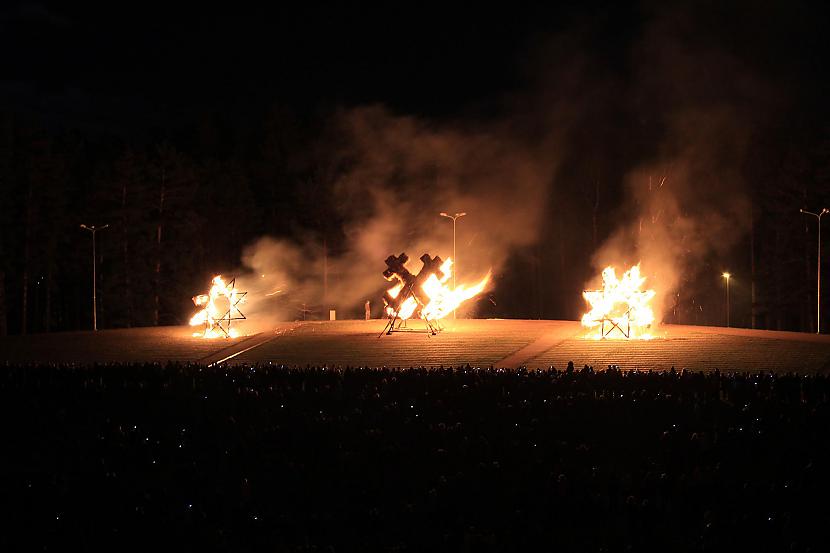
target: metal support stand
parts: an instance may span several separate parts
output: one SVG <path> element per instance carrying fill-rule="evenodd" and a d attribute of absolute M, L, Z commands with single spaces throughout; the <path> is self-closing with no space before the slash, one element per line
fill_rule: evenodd
<path fill-rule="evenodd" d="M 606 338 L 614 329 L 618 329 L 626 338 L 630 338 L 631 332 L 631 308 L 624 313 L 626 327 L 625 331 L 620 325 L 620 324 L 612 319 L 605 317 L 598 321 L 596 321 L 601 323 L 601 338 Z M 610 324 L 610 328 L 606 332 L 606 323 Z"/>

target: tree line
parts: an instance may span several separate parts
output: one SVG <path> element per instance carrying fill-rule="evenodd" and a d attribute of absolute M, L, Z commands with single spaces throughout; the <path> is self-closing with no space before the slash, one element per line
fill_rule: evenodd
<path fill-rule="evenodd" d="M 343 224 L 349 216 L 339 211 L 332 190 L 338 170 L 331 170 L 339 150 L 326 128 L 329 112 L 303 117 L 276 108 L 242 131 L 209 117 L 180 131 L 154 133 L 132 140 L 42 126 L 6 112 L 0 115 L 0 335 L 91 328 L 92 238 L 80 225 L 110 225 L 97 234 L 98 318 L 100 328 L 184 324 L 191 312 L 190 297 L 204 289 L 212 275 L 238 267 L 241 249 L 260 235 L 291 237 L 313 233 L 333 255 L 344 246 Z M 751 196 L 751 230 L 727 260 L 714 259 L 696 282 L 684 282 L 669 322 L 700 324 L 723 324 L 723 301 L 719 270 L 726 260 L 735 274 L 731 315 L 734 326 L 815 331 L 817 226 L 814 218 L 803 216 L 797 210 L 830 207 L 830 131 L 817 125 L 805 128 L 794 122 L 790 127 L 762 130 L 751 140 L 742 172 Z M 567 213 L 554 209 L 538 245 L 516 253 L 494 278 L 493 302 L 483 302 L 482 315 L 530 318 L 577 318 L 582 309 L 580 290 L 592 272 L 589 253 L 614 230 L 615 220 L 597 214 L 618 199 L 621 179 L 595 155 L 589 160 L 571 159 L 553 184 L 554 203 L 571 206 Z M 830 252 L 824 251 L 823 269 L 826 276 L 824 311 L 830 318 Z M 578 169 L 588 160 L 594 168 L 592 175 Z M 584 228 L 586 232 L 572 233 L 572 226 Z M 378 252 L 379 260 L 391 252 Z"/>
<path fill-rule="evenodd" d="M 183 324 L 192 310 L 189 298 L 204 290 L 213 274 L 238 267 L 242 247 L 262 234 L 289 236 L 300 228 L 316 233 L 316 220 L 337 221 L 323 213 L 334 208 L 324 192 L 310 199 L 307 188 L 318 161 L 307 155 L 316 137 L 284 114 L 274 113 L 263 122 L 256 134 L 234 142 L 210 121 L 177 136 L 129 142 L 110 136 L 88 136 L 77 131 L 48 129 L 8 114 L 0 114 L 0 260 L 0 335 L 91 328 L 92 236 L 79 225 L 109 226 L 96 234 L 99 328 Z M 318 218 L 307 217 L 310 201 Z"/>

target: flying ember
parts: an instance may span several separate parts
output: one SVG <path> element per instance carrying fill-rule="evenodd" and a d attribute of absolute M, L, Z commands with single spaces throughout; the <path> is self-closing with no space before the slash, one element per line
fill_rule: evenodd
<path fill-rule="evenodd" d="M 202 308 L 194 314 L 190 320 L 190 326 L 204 325 L 204 331 L 194 333 L 193 337 L 214 338 L 234 338 L 238 336 L 237 330 L 230 327 L 232 322 L 246 319 L 245 315 L 239 310 L 239 305 L 244 303 L 247 292 L 239 292 L 235 286 L 235 279 L 230 280 L 227 285 L 221 276 L 215 276 L 212 281 L 212 285 L 208 293 L 195 296 L 192 299 L 195 305 Z"/>
<path fill-rule="evenodd" d="M 463 284 L 452 289 L 446 284 L 452 275 L 452 258 L 443 262 L 439 256 L 434 257 L 424 254 L 420 259 L 423 266 L 417 275 L 411 273 L 406 266 L 409 257 L 404 252 L 399 256 L 390 256 L 386 261 L 387 269 L 383 274 L 386 280 L 398 282 L 383 295 L 387 315 L 391 321 L 387 325 L 388 333 L 400 329 L 402 322 L 412 318 L 418 318 L 424 320 L 430 333 L 436 334 L 441 328 L 437 321 L 445 317 L 456 309 L 465 301 L 481 293 L 489 281 L 490 272 L 475 284 L 469 285 Z"/>
<path fill-rule="evenodd" d="M 589 303 L 591 307 L 590 311 L 584 314 L 581 320 L 582 325 L 596 331 L 588 336 L 596 339 L 613 338 L 627 338 L 650 339 L 651 335 L 647 331 L 655 319 L 650 303 L 655 295 L 655 290 L 640 290 L 646 279 L 641 276 L 639 263 L 626 271 L 619 280 L 612 266 L 607 267 L 602 271 L 603 289 L 583 291 L 583 296 Z"/>

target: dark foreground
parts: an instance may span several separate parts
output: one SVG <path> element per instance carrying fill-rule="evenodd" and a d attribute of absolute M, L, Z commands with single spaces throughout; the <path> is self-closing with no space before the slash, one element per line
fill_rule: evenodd
<path fill-rule="evenodd" d="M 824 551 L 828 541 L 830 382 L 825 376 L 745 375 L 567 371 L 435 370 L 287 369 L 275 366 L 206 368 L 198 366 L 121 365 L 90 367 L 7 366 L 0 369 L 0 400 L 2 405 L 4 530 L 0 536 L 1 550 L 321 551 Z"/>

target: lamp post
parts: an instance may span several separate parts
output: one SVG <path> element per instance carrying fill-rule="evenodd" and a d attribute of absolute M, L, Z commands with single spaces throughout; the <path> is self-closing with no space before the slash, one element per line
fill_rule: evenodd
<path fill-rule="evenodd" d="M 454 215 L 450 215 L 444 212 L 442 212 L 438 215 L 452 219 L 453 225 L 453 263 L 455 266 L 453 269 L 453 291 L 456 287 L 456 275 L 458 271 L 458 262 L 456 250 L 456 220 L 466 215 L 466 212 L 456 213 Z M 453 318 L 456 319 L 456 312 L 454 309 L 453 314 Z"/>
<path fill-rule="evenodd" d="M 96 232 L 105 229 L 109 225 L 105 225 L 97 227 L 93 225 L 88 226 L 81 223 L 80 228 L 88 230 L 92 233 L 92 238 L 93 278 L 92 294 L 93 298 L 93 330 L 97 332 L 97 309 L 96 290 L 97 286 L 96 271 Z"/>
<path fill-rule="evenodd" d="M 816 333 L 820 334 L 820 303 L 821 281 L 821 219 L 823 215 L 830 213 L 830 210 L 823 208 L 820 213 L 814 213 L 800 208 L 801 213 L 810 215 L 816 217 L 818 221 L 818 237 L 817 241 L 818 245 L 817 250 L 817 310 Z"/>
<path fill-rule="evenodd" d="M 730 298 L 729 287 L 731 274 L 729 272 L 725 272 L 721 275 L 725 278 L 726 284 L 726 326 L 730 328 Z"/>

